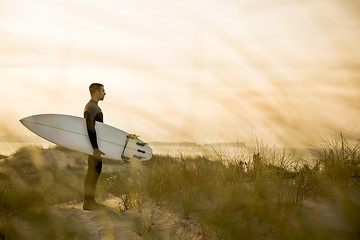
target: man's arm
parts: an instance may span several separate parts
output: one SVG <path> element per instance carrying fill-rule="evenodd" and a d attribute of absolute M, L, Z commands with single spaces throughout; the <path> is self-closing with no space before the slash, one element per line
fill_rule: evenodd
<path fill-rule="evenodd" d="M 97 138 L 95 128 L 95 116 L 90 116 L 92 115 L 88 113 L 90 112 L 85 112 L 85 116 L 86 120 L 87 130 L 89 138 L 90 141 L 93 148 L 93 150 L 98 149 Z"/>
<path fill-rule="evenodd" d="M 100 158 L 102 153 L 103 156 L 104 155 L 106 155 L 98 149 L 97 138 L 95 127 L 95 116 L 92 116 L 89 112 L 85 112 L 85 116 L 86 120 L 87 130 L 89 138 L 90 141 L 93 149 L 93 155 L 96 157 Z"/>

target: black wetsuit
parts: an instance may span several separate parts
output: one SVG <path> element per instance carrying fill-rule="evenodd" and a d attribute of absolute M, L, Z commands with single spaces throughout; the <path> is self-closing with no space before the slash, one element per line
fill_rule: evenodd
<path fill-rule="evenodd" d="M 93 155 L 88 155 L 88 168 L 84 183 L 84 201 L 90 202 L 95 201 L 95 194 L 97 181 L 101 172 L 102 166 L 102 159 L 94 157 Z M 92 146 L 94 150 L 99 148 L 98 147 L 95 128 L 95 121 L 103 122 L 103 115 L 101 110 L 97 103 L 93 100 L 90 100 L 85 107 L 84 112 L 84 118 L 86 118 L 86 122 L 89 139 Z"/>

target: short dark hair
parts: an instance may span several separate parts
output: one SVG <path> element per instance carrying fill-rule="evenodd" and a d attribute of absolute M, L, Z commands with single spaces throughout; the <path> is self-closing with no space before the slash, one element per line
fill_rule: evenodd
<path fill-rule="evenodd" d="M 89 89 L 91 96 L 97 91 L 101 89 L 102 86 L 103 88 L 103 85 L 99 83 L 92 83 L 89 87 Z"/>

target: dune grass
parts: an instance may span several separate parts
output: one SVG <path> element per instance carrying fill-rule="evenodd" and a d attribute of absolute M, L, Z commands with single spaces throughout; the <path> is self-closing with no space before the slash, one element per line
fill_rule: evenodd
<path fill-rule="evenodd" d="M 36 164 L 36 158 L 42 156 L 43 150 L 38 147 L 32 147 L 28 148 L 22 148 L 18 151 L 5 162 L 0 165 L 0 239 L 61 239 L 88 239 L 89 235 L 83 228 L 76 219 L 65 219 L 59 216 L 51 205 L 72 199 L 78 199 L 79 194 L 76 189 L 75 174 L 57 170 L 53 168 L 41 166 Z"/>
<path fill-rule="evenodd" d="M 109 170 L 103 172 L 99 180 L 98 195 L 100 199 L 105 199 L 110 195 L 118 198 L 119 214 L 150 201 L 161 207 L 166 207 L 178 212 L 183 221 L 198 221 L 199 228 L 194 239 L 311 239 L 334 238 L 349 239 L 360 238 L 360 159 L 359 142 L 347 139 L 341 134 L 339 139 L 322 145 L 314 151 L 315 161 L 310 164 L 298 164 L 298 157 L 294 154 L 267 148 L 259 145 L 249 151 L 248 157 L 231 161 L 210 160 L 203 156 L 186 156 L 172 157 L 155 155 L 152 160 L 143 163 L 117 164 L 107 162 Z M 48 150 L 37 147 L 21 149 L 4 160 L 0 166 L 0 239 L 19 239 L 35 237 L 39 239 L 54 239 L 66 236 L 70 238 L 86 239 L 88 233 L 73 219 L 71 224 L 55 215 L 53 206 L 70 202 L 82 202 L 83 179 L 85 174 L 86 156 L 70 151 L 58 148 Z M 134 221 L 135 230 L 141 235 L 152 230 L 152 218 Z M 47 159 L 56 151 L 54 163 L 59 155 L 78 164 L 61 168 L 55 164 L 49 164 Z"/>

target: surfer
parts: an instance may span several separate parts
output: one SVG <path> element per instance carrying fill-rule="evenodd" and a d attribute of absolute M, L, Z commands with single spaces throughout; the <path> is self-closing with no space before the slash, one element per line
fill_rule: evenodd
<path fill-rule="evenodd" d="M 101 155 L 105 154 L 101 151 L 100 151 L 98 147 L 96 134 L 95 127 L 95 121 L 103 122 L 103 114 L 99 106 L 98 107 L 98 102 L 103 100 L 106 94 L 103 85 L 99 83 L 94 83 L 90 85 L 89 89 L 91 97 L 90 101 L 86 105 L 84 111 L 84 117 L 86 121 L 88 136 L 93 149 L 93 155 L 88 155 L 88 167 L 86 175 L 84 182 L 84 199 L 83 210 L 92 210 L 96 209 L 98 205 L 95 200 L 96 185 L 100 174 L 102 169 L 102 160 Z"/>

